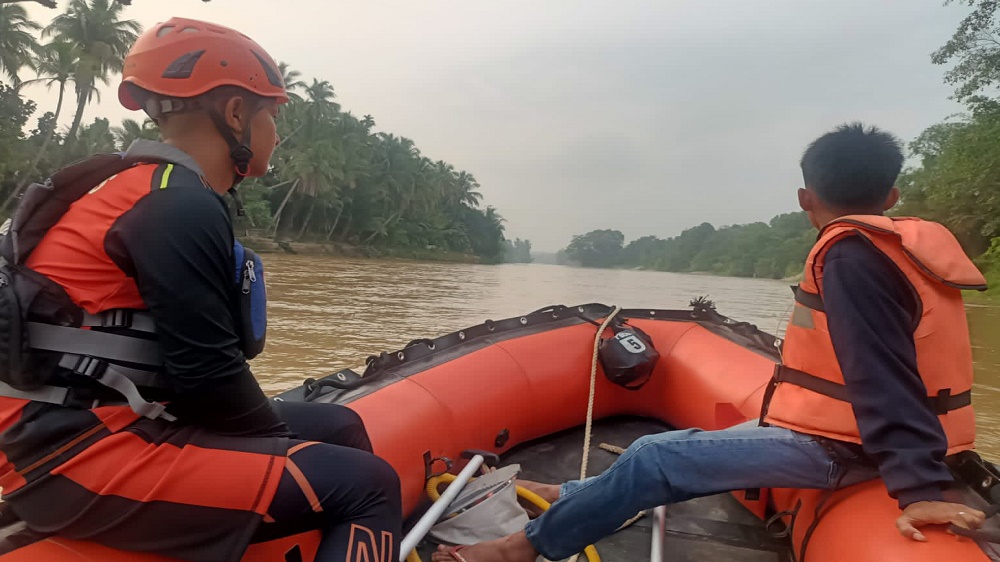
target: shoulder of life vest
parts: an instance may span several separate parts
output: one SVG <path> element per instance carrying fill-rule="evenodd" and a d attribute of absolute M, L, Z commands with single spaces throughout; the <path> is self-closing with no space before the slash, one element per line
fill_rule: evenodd
<path fill-rule="evenodd" d="M 836 240 L 852 234 L 862 235 L 879 246 L 887 241 L 902 249 L 904 255 L 926 276 L 934 281 L 956 289 L 982 291 L 987 289 L 986 280 L 982 273 L 968 257 L 955 236 L 942 224 L 913 217 L 859 216 L 846 216 L 832 222 L 823 229 L 810 256 L 810 262 L 821 263 L 825 254 Z"/>
<path fill-rule="evenodd" d="M 118 392 L 133 410 L 146 417 L 172 419 L 162 403 L 145 401 L 138 388 L 167 388 L 160 375 L 162 361 L 157 342 L 148 336 L 155 333 L 155 323 L 141 310 L 113 310 L 92 316 L 76 306 L 59 284 L 24 266 L 26 260 L 45 234 L 68 210 L 71 204 L 105 180 L 137 164 L 167 164 L 154 177 L 152 189 L 169 187 L 172 168 L 178 180 L 187 169 L 157 151 L 153 154 L 108 154 L 91 157 L 61 170 L 43 183 L 29 186 L 10 220 L 0 231 L 0 395 L 63 405 L 92 406 L 75 399 L 74 388 L 52 384 L 55 372 L 87 377 Z M 258 256 L 237 242 L 234 247 L 236 289 L 240 306 L 241 339 L 248 359 L 257 355 L 263 347 L 266 326 L 263 266 Z"/>

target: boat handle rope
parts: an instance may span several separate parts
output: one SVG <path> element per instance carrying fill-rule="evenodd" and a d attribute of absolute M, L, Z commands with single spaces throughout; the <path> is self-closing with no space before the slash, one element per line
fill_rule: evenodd
<path fill-rule="evenodd" d="M 777 512 L 765 521 L 764 526 L 766 532 L 775 538 L 787 538 L 793 534 L 794 524 L 799 511 L 802 506 L 802 500 L 798 499 L 792 509 Z M 789 522 L 785 524 L 784 529 L 778 530 L 774 527 L 777 523 L 782 522 L 785 517 L 790 517 Z"/>

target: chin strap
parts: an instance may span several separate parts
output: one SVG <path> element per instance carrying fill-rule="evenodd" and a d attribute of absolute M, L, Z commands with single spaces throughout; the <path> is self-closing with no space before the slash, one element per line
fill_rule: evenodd
<path fill-rule="evenodd" d="M 210 110 L 209 114 L 217 129 L 230 148 L 230 157 L 234 164 L 234 177 L 233 184 L 228 191 L 235 203 L 238 216 L 245 216 L 245 211 L 242 200 L 237 191 L 238 184 L 249 174 L 251 161 L 254 155 L 250 148 L 251 142 L 251 129 L 248 121 L 242 139 L 238 139 L 218 111 Z"/>
<path fill-rule="evenodd" d="M 245 128 L 242 140 L 238 139 L 229 127 L 220 113 L 214 110 L 210 110 L 209 113 L 217 129 L 230 148 L 230 156 L 234 164 L 234 169 L 235 175 L 234 182 L 234 186 L 238 184 L 242 179 L 248 175 L 251 161 L 253 157 L 253 153 L 250 148 L 251 140 L 251 132 L 249 122 Z"/>
<path fill-rule="evenodd" d="M 226 192 L 231 196 L 234 201 L 236 209 L 237 215 L 241 217 L 246 215 L 242 199 L 235 185 Z"/>

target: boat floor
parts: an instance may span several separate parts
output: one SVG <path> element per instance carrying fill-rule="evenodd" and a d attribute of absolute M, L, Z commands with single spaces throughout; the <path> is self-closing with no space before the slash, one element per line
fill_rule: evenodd
<path fill-rule="evenodd" d="M 729 494 L 720 494 L 668 506 L 664 552 L 669 554 L 670 562 L 697 562 L 725 560 L 735 562 L 784 562 L 791 559 L 786 541 L 774 538 L 765 531 L 763 523 Z M 579 478 L 584 432 L 580 427 L 521 445 L 501 457 L 501 465 L 521 464 L 521 478 L 542 482 L 557 483 Z M 588 473 L 595 476 L 609 467 L 618 456 L 599 448 L 601 442 L 625 448 L 639 436 L 661 432 L 670 428 L 654 420 L 629 417 L 598 421 L 594 426 Z M 649 560 L 653 521 L 651 512 L 631 526 L 603 539 L 595 545 L 603 562 L 633 562 Z M 424 560 L 428 560 L 434 545 L 422 544 L 418 550 Z"/>

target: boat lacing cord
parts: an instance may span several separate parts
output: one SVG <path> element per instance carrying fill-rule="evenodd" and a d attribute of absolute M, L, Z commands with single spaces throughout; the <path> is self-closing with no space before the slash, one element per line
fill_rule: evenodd
<path fill-rule="evenodd" d="M 840 489 L 845 476 L 850 472 L 851 468 L 848 464 L 844 470 L 838 477 L 834 487 L 823 491 L 821 499 L 814 508 L 814 517 L 810 524 L 806 529 L 800 549 L 799 557 L 795 559 L 793 551 L 793 562 L 805 562 L 808 545 L 821 520 L 823 509 L 836 491 Z"/>
<path fill-rule="evenodd" d="M 820 499 L 814 508 L 813 518 L 806 530 L 797 557 L 793 547 L 790 554 L 791 562 L 805 562 L 808 547 L 811 539 L 820 524 L 823 514 L 823 510 L 836 491 L 840 490 L 845 478 L 850 471 L 857 466 L 858 461 L 854 459 L 847 459 L 842 457 L 838 460 L 843 463 L 844 469 L 838 477 L 833 487 L 822 491 Z M 791 510 L 783 511 L 775 514 L 765 522 L 765 527 L 775 538 L 794 538 L 794 530 L 796 521 L 803 502 L 799 499 Z M 769 531 L 772 525 L 784 517 L 790 517 L 790 521 L 785 530 L 780 532 Z M 833 457 L 839 456 L 832 449 L 828 449 Z"/>
<path fill-rule="evenodd" d="M 449 473 L 445 473 L 427 480 L 426 492 L 432 500 L 436 501 L 441 497 L 438 488 L 441 483 L 449 483 L 456 479 L 456 476 Z M 551 504 L 540 496 L 533 492 L 520 486 L 516 486 L 517 495 L 543 511 L 547 510 Z M 596 549 L 593 545 L 589 545 L 585 548 L 584 552 L 589 562 L 602 562 L 598 554 Z M 407 562 L 422 562 L 415 549 L 407 558 Z"/>
<path fill-rule="evenodd" d="M 617 455 L 620 455 L 624 453 L 626 449 L 618 446 L 605 443 L 600 443 L 598 447 L 601 449 Z M 630 526 L 646 515 L 646 510 L 641 511 L 618 527 L 615 532 L 618 532 Z"/>

